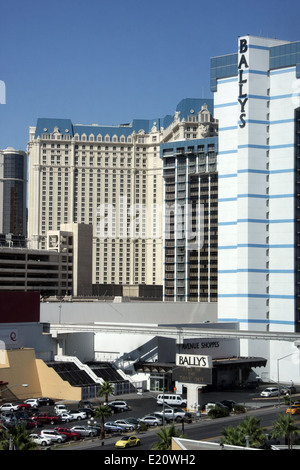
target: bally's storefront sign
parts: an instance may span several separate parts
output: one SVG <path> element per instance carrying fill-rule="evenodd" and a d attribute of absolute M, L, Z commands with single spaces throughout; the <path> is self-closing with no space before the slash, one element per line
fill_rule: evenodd
<path fill-rule="evenodd" d="M 212 358 L 209 356 L 196 355 L 176 354 L 176 365 L 179 366 L 191 367 L 208 368 L 212 368 Z"/>

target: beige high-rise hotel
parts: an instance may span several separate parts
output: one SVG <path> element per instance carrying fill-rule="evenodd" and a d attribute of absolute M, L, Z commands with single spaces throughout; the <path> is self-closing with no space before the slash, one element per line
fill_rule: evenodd
<path fill-rule="evenodd" d="M 29 167 L 28 206 L 28 237 L 31 249 L 47 248 L 47 231 L 59 230 L 61 225 L 75 223 L 93 225 L 93 284 L 102 286 L 102 293 L 112 285 L 143 286 L 162 286 L 164 274 L 163 261 L 163 236 L 164 184 L 160 143 L 181 140 L 191 140 L 205 137 L 207 132 L 203 116 L 208 114 L 211 123 L 212 100 L 184 99 L 178 105 L 174 114 L 150 120 L 134 120 L 129 123 L 113 126 L 73 124 L 70 119 L 57 119 L 39 118 L 35 127 L 31 127 L 28 146 Z M 209 101 L 209 112 L 206 105 Z"/>

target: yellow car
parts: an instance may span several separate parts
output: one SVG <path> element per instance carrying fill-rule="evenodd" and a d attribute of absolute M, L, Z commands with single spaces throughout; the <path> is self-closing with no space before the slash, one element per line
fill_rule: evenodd
<path fill-rule="evenodd" d="M 119 448 L 126 448 L 135 446 L 139 446 L 141 444 L 140 439 L 134 436 L 123 436 L 122 438 L 115 443 L 115 446 Z"/>
<path fill-rule="evenodd" d="M 288 408 L 286 409 L 286 413 L 296 414 L 300 413 L 300 406 L 299 404 L 295 404 L 290 407 L 292 408 Z"/>

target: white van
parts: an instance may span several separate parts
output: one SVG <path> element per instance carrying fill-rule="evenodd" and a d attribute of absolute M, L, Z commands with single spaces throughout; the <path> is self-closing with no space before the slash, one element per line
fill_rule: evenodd
<path fill-rule="evenodd" d="M 157 397 L 157 404 L 162 406 L 163 402 L 171 406 L 186 406 L 186 400 L 181 397 L 180 395 L 172 394 L 159 394 Z"/>

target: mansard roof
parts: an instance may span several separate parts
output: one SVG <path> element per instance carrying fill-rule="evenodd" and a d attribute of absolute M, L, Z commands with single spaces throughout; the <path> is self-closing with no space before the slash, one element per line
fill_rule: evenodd
<path fill-rule="evenodd" d="M 77 134 L 81 137 L 84 133 L 87 137 L 93 134 L 96 138 L 99 133 L 103 136 L 109 135 L 110 137 L 115 136 L 119 137 L 123 135 L 126 137 L 132 134 L 133 132 L 138 133 L 143 130 L 146 134 L 150 133 L 152 128 L 156 127 L 158 131 L 165 129 L 173 122 L 175 115 L 166 115 L 162 118 L 146 119 L 134 119 L 129 123 L 112 126 L 94 124 L 90 125 L 78 124 L 73 124 L 71 119 L 51 118 L 39 118 L 36 125 L 35 138 L 42 137 L 43 134 L 51 134 L 57 131 L 64 135 L 69 135 L 71 139 Z M 187 120 L 189 115 L 199 112 L 205 103 L 212 114 L 213 112 L 213 100 L 187 98 L 180 101 L 176 108 L 180 120 Z"/>

